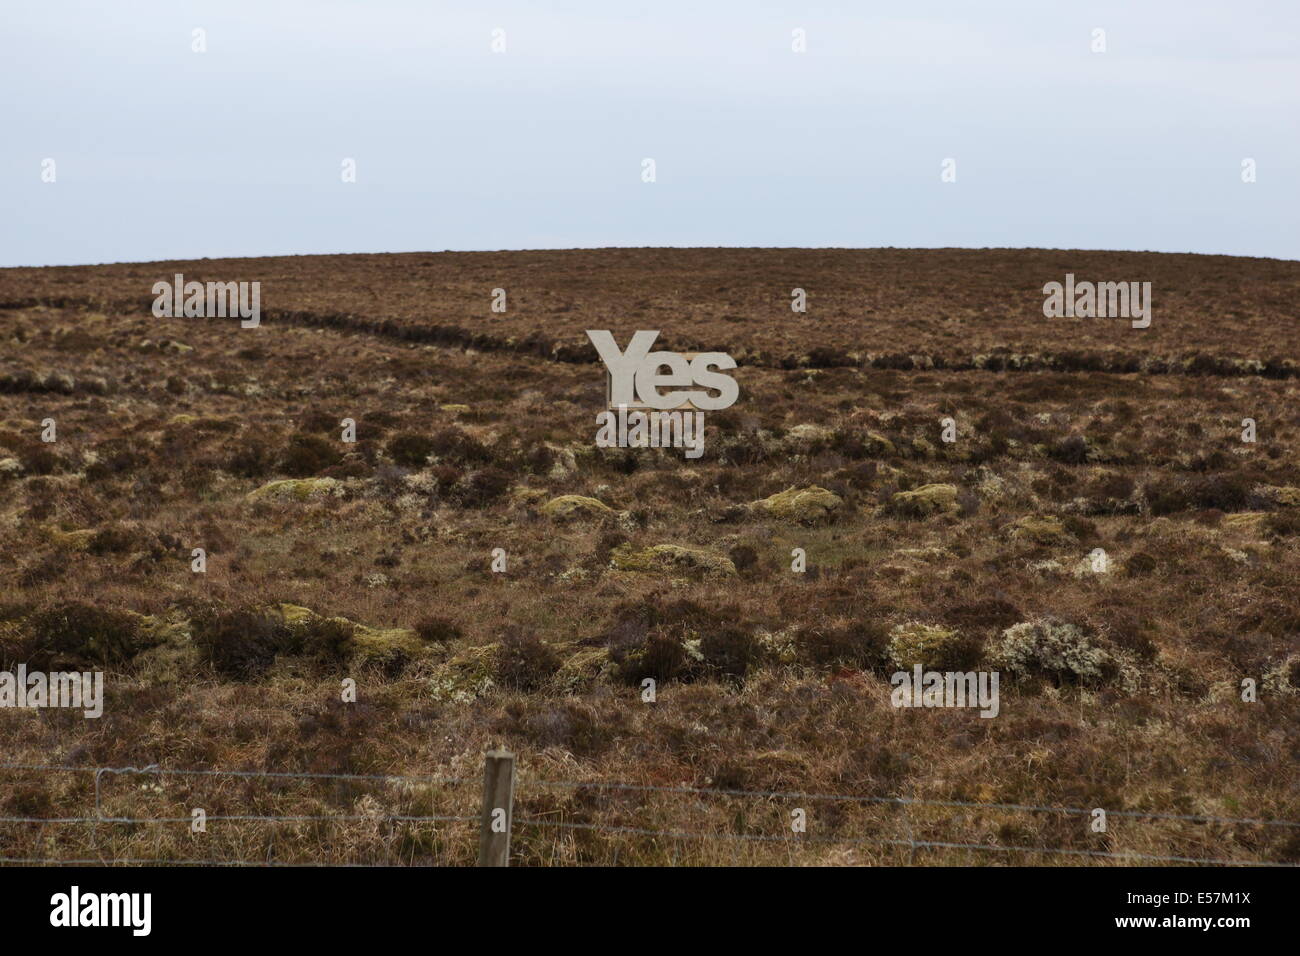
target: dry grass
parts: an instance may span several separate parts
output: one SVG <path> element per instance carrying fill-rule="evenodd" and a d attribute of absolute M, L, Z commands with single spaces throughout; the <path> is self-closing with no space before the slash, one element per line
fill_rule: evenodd
<path fill-rule="evenodd" d="M 1020 854 L 888 846 L 893 839 L 1281 862 L 1300 861 L 1297 829 L 1112 817 L 1107 834 L 1090 833 L 1084 815 L 823 800 L 807 805 L 810 843 L 788 841 L 792 798 L 544 786 L 542 780 L 905 798 L 1298 820 L 1300 510 L 1274 490 L 1300 486 L 1296 377 L 1060 371 L 781 367 L 819 347 L 851 353 L 981 354 L 1003 345 L 1020 352 L 1296 358 L 1296 341 L 1277 335 L 1297 281 L 1296 263 L 1100 252 L 630 251 L 346 257 L 0 271 L 0 323 L 0 456 L 21 466 L 0 474 L 0 645 L 5 660 L 107 669 L 105 716 L 0 710 L 7 762 L 441 776 L 464 785 L 123 775 L 103 780 L 103 812 L 116 816 L 329 815 L 364 819 L 302 822 L 215 821 L 199 836 L 183 823 L 0 825 L 7 856 L 464 864 L 474 859 L 474 823 L 391 821 L 388 817 L 474 814 L 482 751 L 499 743 L 521 754 L 518 818 L 513 848 L 520 863 L 1006 863 Z M 740 403 L 710 417 L 705 457 L 593 448 L 603 375 L 579 350 L 529 354 L 523 338 L 575 344 L 585 327 L 664 328 L 667 338 L 743 352 Z M 1047 670 L 1004 677 L 1000 715 L 890 707 L 886 640 L 893 626 L 917 621 L 958 631 L 979 666 L 992 666 L 1007 627 L 1051 617 L 1072 624 L 1106 660 L 1098 678 Z M 269 317 L 262 328 L 73 304 L 135 301 L 174 270 L 195 278 L 262 278 Z M 1154 279 L 1158 294 L 1151 336 L 1104 320 L 1060 325 L 1041 319 L 1039 287 L 1071 270 L 1082 277 Z M 94 808 L 93 774 L 6 772 L 0 815 L 85 816 Z M 614 549 L 662 543 L 703 547 L 733 560 L 737 578 L 611 571 Z M 285 603 L 378 629 L 413 628 L 412 643 L 370 654 L 323 625 L 283 630 L 267 609 Z M 808 527 L 743 507 L 794 485 L 829 488 L 845 502 L 833 521 Z M 111 626 L 90 611 L 152 615 L 137 644 L 107 654 L 48 623 L 81 604 L 77 634 Z M 270 480 L 334 477 L 338 493 L 306 501 L 247 499 Z M 539 507 L 561 493 L 597 497 L 618 514 L 554 522 Z M 957 487 L 957 511 L 924 516 L 894 496 L 933 483 Z M 484 352 L 403 339 L 405 329 L 438 326 L 483 338 Z M 783 297 L 794 284 L 808 287 L 817 318 L 794 319 Z M 778 838 L 771 841 L 650 836 L 635 830 Z M 511 289 L 509 318 L 487 313 L 488 292 Z M 1109 574 L 1082 570 L 1093 548 L 1108 552 Z M 657 703 L 641 703 L 638 678 L 659 677 Z M 1261 682 L 1258 703 L 1239 701 L 1241 678 Z M 940 417 L 958 420 L 959 442 L 940 442 Z M 1258 420 L 1259 443 L 1240 442 L 1241 418 Z M 339 442 L 341 418 L 357 420 L 357 445 Z M 207 574 L 190 572 L 192 547 L 208 550 Z M 1025 863 L 1115 862 L 1032 854 Z M 807 550 L 808 574 L 789 571 L 793 547 Z M 339 701 L 342 678 L 358 681 L 358 703 Z M 38 441 L 46 417 L 58 421 L 58 443 Z M 508 552 L 508 574 L 489 571 L 496 547 Z"/>

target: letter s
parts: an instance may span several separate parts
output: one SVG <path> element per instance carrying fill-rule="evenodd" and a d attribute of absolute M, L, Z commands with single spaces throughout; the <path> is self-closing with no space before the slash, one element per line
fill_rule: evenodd
<path fill-rule="evenodd" d="M 692 402 L 698 410 L 713 411 L 724 409 L 735 403 L 739 394 L 739 386 L 733 377 L 708 370 L 711 365 L 721 369 L 733 369 L 737 367 L 735 360 L 725 353 L 716 352 L 698 354 L 691 362 L 691 369 L 695 383 L 703 387 L 717 390 L 721 393 L 715 398 L 699 391 L 692 396 Z"/>

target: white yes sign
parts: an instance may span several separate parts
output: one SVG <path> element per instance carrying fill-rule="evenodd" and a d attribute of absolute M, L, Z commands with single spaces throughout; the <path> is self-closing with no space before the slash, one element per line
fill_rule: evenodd
<path fill-rule="evenodd" d="M 734 369 L 738 365 L 728 354 L 720 352 L 700 353 L 689 360 L 681 354 L 663 351 L 649 352 L 659 333 L 655 331 L 636 331 L 625 353 L 620 350 L 610 332 L 588 330 L 587 334 L 610 373 L 610 407 L 641 405 L 658 410 L 677 409 L 690 402 L 696 410 L 720 410 L 731 406 L 738 398 L 739 388 L 736 380 L 711 369 Z M 692 385 L 719 391 L 716 398 L 701 390 L 679 390 Z M 660 387 L 679 389 L 661 393 Z M 667 368 L 669 372 L 661 374 L 661 368 Z"/>

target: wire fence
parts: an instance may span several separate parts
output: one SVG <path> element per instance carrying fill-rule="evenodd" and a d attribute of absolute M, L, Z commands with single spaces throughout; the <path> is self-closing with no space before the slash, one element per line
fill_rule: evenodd
<path fill-rule="evenodd" d="M 474 830 L 485 822 L 489 809 L 460 788 L 481 783 L 475 778 L 434 774 L 407 775 L 170 768 L 159 766 L 94 767 L 27 763 L 0 763 L 0 772 L 90 775 L 90 809 L 82 815 L 0 814 L 0 865 L 268 866 L 272 867 L 325 866 L 357 867 L 397 865 L 401 857 L 430 864 L 471 862 Z M 911 865 L 926 851 L 957 852 L 988 857 L 1057 857 L 1080 860 L 1220 866 L 1296 866 L 1300 837 L 1270 848 L 1280 859 L 1171 852 L 1144 852 L 1027 842 L 945 839 L 915 832 L 915 810 L 933 810 L 983 814 L 1040 815 L 1095 818 L 1096 808 L 877 795 L 641 784 L 595 780 L 524 779 L 519 782 L 525 812 L 512 815 L 511 824 L 527 846 L 514 854 L 527 862 L 546 862 L 548 846 L 531 834 L 551 831 L 550 843 L 580 835 L 608 843 L 616 838 L 648 841 L 651 852 L 672 842 L 674 863 L 679 860 L 681 843 L 715 842 L 726 845 L 778 846 L 793 852 L 808 847 L 867 847 L 900 852 Z M 401 787 L 421 798 L 453 807 L 447 812 L 385 812 L 375 803 L 361 812 L 203 813 L 202 823 L 334 826 L 351 823 L 369 827 L 368 834 L 386 853 L 369 862 L 336 859 L 332 852 L 295 860 L 281 858 L 287 847 L 271 839 L 258 859 L 248 855 L 193 857 L 154 843 L 154 855 L 140 855 L 100 837 L 118 827 L 134 837 L 140 828 L 174 825 L 190 833 L 197 813 L 142 815 L 110 811 L 107 782 L 120 777 L 229 782 Z M 565 804 L 549 810 L 545 793 L 568 790 L 574 797 L 605 793 L 676 799 L 779 802 L 785 806 L 846 805 L 895 809 L 903 814 L 892 834 L 881 820 L 871 820 L 875 833 L 809 833 L 785 827 L 778 832 L 747 832 L 748 823 L 728 829 L 680 829 L 571 818 L 592 809 Z M 1106 811 L 1106 818 L 1205 827 L 1300 831 L 1300 820 L 1116 809 Z M 23 840 L 13 837 L 13 827 L 84 826 L 90 829 L 89 841 Z M 393 853 L 399 824 L 424 834 L 414 845 L 427 851 L 431 833 L 450 838 L 455 848 L 443 853 Z M 615 863 L 628 846 L 608 847 Z M 571 854 L 573 863 L 590 859 L 591 846 L 586 854 Z M 636 863 L 652 862 L 642 845 Z M 665 810 L 642 802 L 634 811 Z M 1263 849 L 1268 841 L 1255 839 L 1243 843 Z M 952 813 L 940 818 L 941 826 L 955 823 Z M 63 856 L 60 849 L 89 849 Z M 629 809 L 617 806 L 611 816 L 620 816 Z M 389 827 L 387 836 L 377 835 L 379 826 Z M 1076 832 L 1087 833 L 1086 822 Z"/>

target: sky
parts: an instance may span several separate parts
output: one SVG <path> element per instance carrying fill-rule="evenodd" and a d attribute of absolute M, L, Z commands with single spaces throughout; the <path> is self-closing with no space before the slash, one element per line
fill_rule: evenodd
<path fill-rule="evenodd" d="M 646 246 L 1035 247 L 1146 250 L 1300 258 L 1300 4 L 1293 0 L 1196 0 L 907 2 L 557 0 L 532 2 L 371 0 L 134 0 L 119 3 L 43 1 L 6 4 L 0 28 L 0 266 L 326 253 Z M 1245 160 L 1254 161 L 1255 182 L 1242 182 Z M 355 161 L 355 182 L 344 182 L 344 160 Z M 795 30 L 804 31 L 806 52 L 795 52 Z M 645 181 L 645 159 L 654 160 L 654 182 Z"/>

